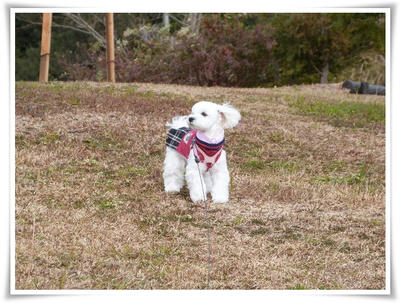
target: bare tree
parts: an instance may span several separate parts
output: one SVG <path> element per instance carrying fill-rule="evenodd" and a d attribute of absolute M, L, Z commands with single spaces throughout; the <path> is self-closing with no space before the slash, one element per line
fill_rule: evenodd
<path fill-rule="evenodd" d="M 198 34 L 199 33 L 202 16 L 202 14 L 200 13 L 190 13 L 186 16 L 185 23 L 189 25 L 190 30 L 196 34 Z"/>
<path fill-rule="evenodd" d="M 104 37 L 104 34 L 101 34 L 95 30 L 95 24 L 99 22 L 105 27 L 105 23 L 103 18 L 99 18 L 97 15 L 93 14 L 94 20 L 94 24 L 89 24 L 89 22 L 84 19 L 80 13 L 76 14 L 68 13 L 63 14 L 68 18 L 74 23 L 76 27 L 74 29 L 88 34 L 95 38 L 98 42 L 100 42 L 103 47 L 106 47 L 106 41 Z"/>
<path fill-rule="evenodd" d="M 169 14 L 170 18 L 174 20 L 180 24 L 185 27 L 189 27 L 190 30 L 196 34 L 200 33 L 199 32 L 202 18 L 202 14 L 200 13 L 187 13 L 189 14 L 185 14 L 183 20 L 172 14 Z"/>
<path fill-rule="evenodd" d="M 97 14 L 64 13 L 60 14 L 54 14 L 52 25 L 54 27 L 68 29 L 87 34 L 91 36 L 95 39 L 100 43 L 102 47 L 106 48 L 106 42 L 103 32 L 99 33 L 95 28 L 99 25 L 103 28 L 105 28 L 105 22 L 104 18 L 100 18 Z M 24 14 L 16 14 L 16 18 L 27 23 L 31 25 L 40 25 L 41 27 L 42 22 L 34 21 L 28 18 L 24 18 Z"/>

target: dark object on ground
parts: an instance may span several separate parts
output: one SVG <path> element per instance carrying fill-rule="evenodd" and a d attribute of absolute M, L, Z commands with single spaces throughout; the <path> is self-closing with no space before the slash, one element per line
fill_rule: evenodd
<path fill-rule="evenodd" d="M 342 88 L 346 88 L 350 89 L 350 93 L 357 94 L 368 94 L 381 95 L 385 95 L 385 88 L 384 86 L 376 85 L 370 85 L 366 82 L 356 82 L 349 80 L 343 81 Z"/>

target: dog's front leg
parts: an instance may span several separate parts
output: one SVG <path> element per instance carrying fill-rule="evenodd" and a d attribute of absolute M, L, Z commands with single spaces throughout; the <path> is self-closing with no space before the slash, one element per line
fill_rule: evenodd
<path fill-rule="evenodd" d="M 223 150 L 220 158 L 214 165 L 210 170 L 212 181 L 212 188 L 211 193 L 213 202 L 218 203 L 224 203 L 228 202 L 229 198 L 229 188 L 230 178 L 226 160 L 226 154 Z"/>
<path fill-rule="evenodd" d="M 206 185 L 204 180 L 203 173 L 204 169 L 203 164 L 197 164 L 194 159 L 193 152 L 191 152 L 188 159 L 186 169 L 186 180 L 190 195 L 191 200 L 194 202 L 199 202 L 204 201 L 203 190 L 206 196 Z M 198 172 L 200 168 L 200 173 Z"/>

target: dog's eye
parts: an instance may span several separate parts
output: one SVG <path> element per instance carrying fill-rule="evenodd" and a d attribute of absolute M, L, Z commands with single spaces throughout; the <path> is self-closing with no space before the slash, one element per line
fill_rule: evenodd
<path fill-rule="evenodd" d="M 201 115 L 205 117 L 208 115 L 204 112 L 202 112 Z"/>

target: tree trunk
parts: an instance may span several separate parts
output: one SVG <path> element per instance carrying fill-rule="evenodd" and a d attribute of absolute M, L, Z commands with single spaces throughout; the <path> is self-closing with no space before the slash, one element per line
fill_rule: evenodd
<path fill-rule="evenodd" d="M 320 83 L 328 83 L 329 67 L 329 63 L 325 63 L 325 64 L 322 70 L 320 81 Z"/>
<path fill-rule="evenodd" d="M 202 16 L 202 14 L 200 13 L 189 13 L 188 15 L 187 22 L 189 23 L 189 27 L 191 31 L 197 35 L 199 32 Z"/>
<path fill-rule="evenodd" d="M 169 26 L 170 22 L 169 19 L 169 14 L 167 13 L 163 13 L 163 26 Z"/>

